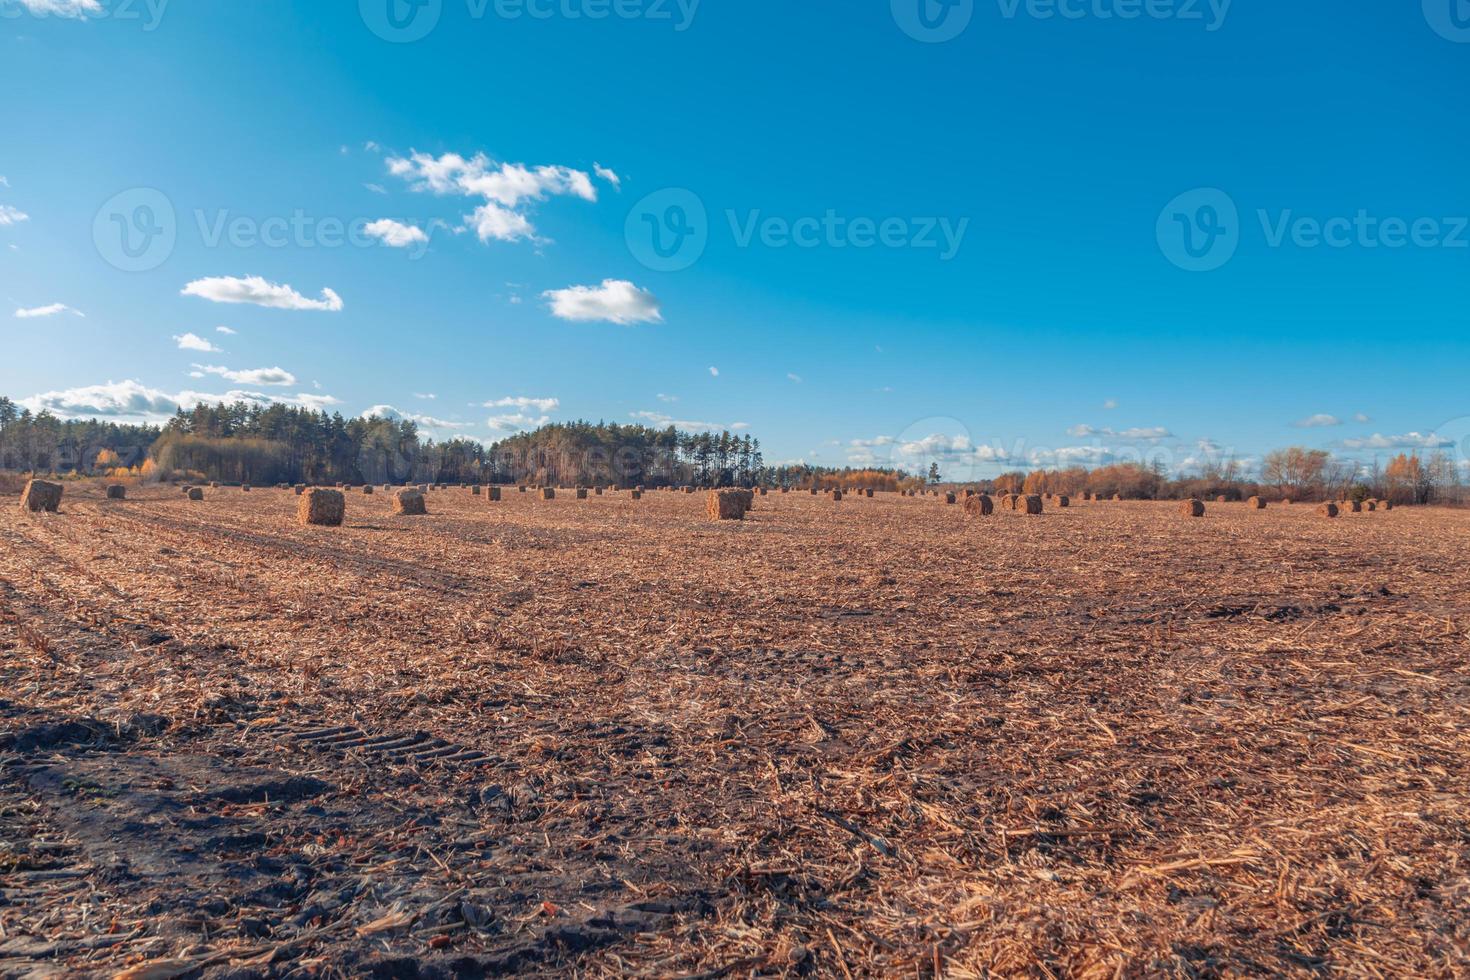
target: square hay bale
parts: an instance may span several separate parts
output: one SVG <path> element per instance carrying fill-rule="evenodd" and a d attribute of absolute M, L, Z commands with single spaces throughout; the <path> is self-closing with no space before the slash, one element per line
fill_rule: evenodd
<path fill-rule="evenodd" d="M 202 488 L 196 487 L 191 487 L 186 492 L 187 499 L 191 501 L 202 501 L 204 497 Z"/>
<path fill-rule="evenodd" d="M 1260 496 L 1252 496 L 1247 501 L 1248 508 L 1256 510 L 1265 509 L 1267 505 L 1265 498 Z"/>
<path fill-rule="evenodd" d="M 1335 518 L 1339 516 L 1339 509 L 1335 503 L 1329 502 L 1324 502 L 1318 509 L 1318 513 L 1322 516 L 1328 518 Z"/>
<path fill-rule="evenodd" d="M 1205 512 L 1205 506 L 1203 502 L 1196 498 L 1192 498 L 1180 502 L 1180 513 L 1186 517 L 1199 518 L 1204 516 Z"/>
<path fill-rule="evenodd" d="M 707 493 L 707 515 L 713 521 L 734 520 L 743 520 L 746 512 L 746 498 L 743 492 L 735 490 L 718 490 Z"/>
<path fill-rule="evenodd" d="M 428 513 L 424 494 L 414 490 L 402 490 L 392 495 L 392 512 L 397 515 L 410 516 L 424 516 Z"/>
<path fill-rule="evenodd" d="M 106 499 L 115 500 L 122 500 L 126 499 L 126 489 L 125 485 L 116 484 L 107 486 L 106 491 Z"/>
<path fill-rule="evenodd" d="M 550 487 L 543 487 L 540 491 L 540 496 L 542 500 L 553 500 L 555 497 L 555 489 Z"/>
<path fill-rule="evenodd" d="M 499 502 L 502 498 L 502 492 L 500 487 L 489 487 L 486 494 L 488 502 Z"/>
<path fill-rule="evenodd" d="M 304 494 L 298 504 L 298 521 L 305 525 L 336 527 L 341 525 L 345 518 L 345 496 L 341 491 L 333 489 L 314 488 Z"/>
<path fill-rule="evenodd" d="M 1033 494 L 1020 496 L 1017 501 L 1015 507 L 1018 512 L 1031 516 L 1040 516 L 1043 512 L 1043 501 L 1040 495 Z"/>
<path fill-rule="evenodd" d="M 62 484 L 32 479 L 25 486 L 22 493 L 20 503 L 22 509 L 34 513 L 44 512 L 58 513 L 63 495 Z"/>
<path fill-rule="evenodd" d="M 965 513 L 970 516 L 981 517 L 993 515 L 994 509 L 994 502 L 990 496 L 982 494 L 965 497 L 963 508 Z"/>

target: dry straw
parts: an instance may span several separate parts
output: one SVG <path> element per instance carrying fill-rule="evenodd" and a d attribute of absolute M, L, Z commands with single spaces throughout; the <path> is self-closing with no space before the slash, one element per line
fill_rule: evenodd
<path fill-rule="evenodd" d="M 1199 518 L 1204 516 L 1205 512 L 1205 506 L 1203 502 L 1195 498 L 1192 498 L 1181 502 L 1180 507 L 1180 513 L 1187 517 Z"/>
<path fill-rule="evenodd" d="M 45 512 L 58 513 L 64 490 L 60 484 L 32 479 L 26 485 L 22 493 L 20 504 L 22 509 L 34 513 Z"/>
<path fill-rule="evenodd" d="M 989 516 L 994 513 L 994 501 L 990 496 L 983 494 L 965 497 L 964 510 L 965 514 L 978 517 Z"/>
<path fill-rule="evenodd" d="M 423 516 L 428 514 L 424 495 L 418 491 L 408 490 L 402 490 L 392 496 L 392 509 L 395 514 L 407 516 Z"/>
<path fill-rule="evenodd" d="M 304 525 L 327 526 L 341 526 L 345 517 L 345 496 L 341 491 L 333 489 L 314 488 L 303 495 L 298 503 L 298 521 Z"/>
<path fill-rule="evenodd" d="M 710 519 L 715 521 L 734 520 L 743 520 L 747 509 L 747 498 L 744 492 L 736 490 L 718 490 L 707 493 L 707 513 Z"/>

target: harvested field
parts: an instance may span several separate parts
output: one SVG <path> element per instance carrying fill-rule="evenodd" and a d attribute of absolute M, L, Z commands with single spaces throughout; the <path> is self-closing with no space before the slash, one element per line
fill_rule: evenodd
<path fill-rule="evenodd" d="M 130 487 L 127 506 L 107 505 L 103 486 L 68 485 L 59 515 L 0 506 L 0 974 L 112 975 L 131 964 L 177 959 L 169 975 L 476 975 L 517 973 L 592 976 L 1445 976 L 1470 974 L 1470 643 L 1470 513 L 1411 508 L 1321 518 L 1314 507 L 1211 506 L 1207 520 L 1179 521 L 1177 502 L 1046 509 L 1040 517 L 976 523 L 940 498 L 884 493 L 852 509 L 809 494 L 771 495 L 741 523 L 710 524 L 703 499 L 675 493 L 576 499 L 509 495 L 494 508 L 468 493 L 440 494 L 429 517 L 395 517 L 390 495 L 350 495 L 341 528 L 302 527 L 292 491 L 219 492 L 200 508 L 169 487 Z"/>

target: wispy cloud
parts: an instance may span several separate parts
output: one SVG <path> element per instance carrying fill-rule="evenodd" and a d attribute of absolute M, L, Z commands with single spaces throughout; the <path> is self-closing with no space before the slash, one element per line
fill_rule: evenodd
<path fill-rule="evenodd" d="M 621 188 L 622 178 L 615 172 L 611 169 L 598 164 L 594 164 L 594 172 L 597 177 L 609 183 L 619 189 Z"/>
<path fill-rule="evenodd" d="M 441 419 L 432 416 L 407 412 L 402 412 L 390 405 L 376 405 L 364 412 L 361 417 L 365 419 L 374 417 L 396 421 L 410 421 L 422 428 L 431 430 L 456 431 L 472 428 L 472 424 Z"/>
<path fill-rule="evenodd" d="M 34 15 L 47 15 L 71 18 L 80 18 L 91 15 L 100 15 L 105 12 L 99 0 L 17 0 L 18 4 Z"/>
<path fill-rule="evenodd" d="M 795 373 L 788 373 L 787 377 L 791 382 L 799 384 L 803 382 L 803 378 Z"/>
<path fill-rule="evenodd" d="M 195 364 L 194 369 L 207 375 L 215 375 L 238 384 L 257 386 L 275 386 L 286 387 L 296 385 L 298 379 L 290 372 L 277 367 L 242 370 L 232 370 L 227 367 Z"/>
<path fill-rule="evenodd" d="M 178 349 L 194 351 L 215 353 L 220 352 L 219 348 L 209 341 L 191 332 L 180 335 L 175 335 L 171 338 L 176 342 Z"/>
<path fill-rule="evenodd" d="M 720 377 L 720 370 L 716 366 L 711 366 L 708 368 L 709 374 L 713 377 Z"/>
<path fill-rule="evenodd" d="M 1173 433 L 1165 427 L 1159 426 L 1126 428 L 1118 431 L 1110 427 L 1096 427 L 1086 424 L 1079 424 L 1069 428 L 1066 433 L 1075 438 L 1092 438 L 1155 442 L 1174 437 Z"/>
<path fill-rule="evenodd" d="M 645 322 L 662 322 L 662 317 L 658 300 L 652 293 L 624 280 L 607 279 L 599 286 L 575 286 L 560 290 L 552 290 L 541 294 L 548 300 L 552 314 L 560 319 L 575 322 L 603 321 L 623 325 Z"/>
<path fill-rule="evenodd" d="M 441 195 L 452 195 L 483 199 L 484 203 L 463 219 L 463 227 L 475 231 L 481 241 L 514 241 L 537 238 L 535 227 L 525 212 L 527 205 L 554 196 L 570 196 L 593 202 L 597 200 L 596 188 L 587 172 L 564 166 L 528 166 L 517 163 L 496 164 L 483 154 L 467 158 L 459 154 L 447 153 L 440 156 L 411 152 L 410 156 L 388 158 L 387 165 L 389 173 L 406 181 L 413 190 Z"/>
<path fill-rule="evenodd" d="M 1369 437 L 1343 440 L 1341 444 L 1344 448 L 1355 450 L 1370 449 L 1440 449 L 1454 446 L 1453 440 L 1441 437 L 1434 433 L 1427 434 L 1414 431 L 1402 434 L 1394 435 L 1375 434 Z"/>
<path fill-rule="evenodd" d="M 41 393 L 21 400 L 18 403 L 34 412 L 48 411 L 62 418 L 113 418 L 155 423 L 164 421 L 181 409 L 187 410 L 199 404 L 246 402 L 264 405 L 279 403 L 318 411 L 340 402 L 332 396 L 302 393 L 294 396 L 274 395 L 244 390 L 233 390 L 221 393 L 186 391 L 171 393 L 147 386 L 135 380 L 129 380 Z"/>
<path fill-rule="evenodd" d="M 31 308 L 20 308 L 15 311 L 14 316 L 21 319 L 41 318 L 53 316 L 62 313 L 69 313 L 79 317 L 84 317 L 83 313 L 65 304 L 59 303 L 54 303 L 49 305 Z"/>
<path fill-rule="evenodd" d="M 1315 428 L 1340 426 L 1343 420 L 1333 415 L 1324 413 L 1318 413 L 1296 421 L 1291 424 L 1298 428 Z"/>
<path fill-rule="evenodd" d="M 9 205 L 0 204 L 0 227 L 14 225 L 29 220 L 29 215 Z"/>
<path fill-rule="evenodd" d="M 232 336 L 237 334 L 237 331 L 227 326 L 216 326 L 215 331 L 223 335 Z"/>
<path fill-rule="evenodd" d="M 199 297 L 216 303 L 237 304 L 250 304 L 275 309 L 337 312 L 343 310 L 343 302 L 336 292 L 328 288 L 322 290 L 320 299 L 309 299 L 288 285 L 272 283 L 259 276 L 241 277 L 214 277 L 201 279 L 188 283 L 182 291 L 182 295 Z"/>
<path fill-rule="evenodd" d="M 391 219 L 380 219 L 364 225 L 364 232 L 369 236 L 379 240 L 389 247 L 406 248 L 416 244 L 428 243 L 428 235 L 420 228 L 414 225 L 401 223 Z"/>

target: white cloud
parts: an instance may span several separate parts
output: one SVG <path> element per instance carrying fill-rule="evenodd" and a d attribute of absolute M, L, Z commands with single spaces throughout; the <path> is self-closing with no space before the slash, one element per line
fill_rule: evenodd
<path fill-rule="evenodd" d="M 678 429 L 686 431 L 713 431 L 729 427 L 709 422 L 677 419 L 664 413 L 645 411 L 636 411 L 631 413 L 631 417 L 659 428 L 666 427 L 671 425 Z"/>
<path fill-rule="evenodd" d="M 177 343 L 178 349 L 202 352 L 221 352 L 218 348 L 208 341 L 191 332 L 187 332 L 181 335 L 175 335 L 171 338 Z"/>
<path fill-rule="evenodd" d="M 1098 446 L 1079 446 L 1077 447 L 1065 447 L 1049 450 L 1038 450 L 1031 453 L 1028 458 L 1033 465 L 1048 464 L 1062 466 L 1106 463 L 1116 458 L 1112 450 Z"/>
<path fill-rule="evenodd" d="M 1295 427 L 1302 428 L 1331 427 L 1341 425 L 1343 421 L 1334 415 L 1323 413 L 1318 413 L 1296 421 L 1291 424 Z"/>
<path fill-rule="evenodd" d="M 502 431 L 518 431 L 537 428 L 550 422 L 551 418 L 547 415 L 533 416 L 523 412 L 499 414 L 492 416 L 486 421 L 491 430 Z"/>
<path fill-rule="evenodd" d="M 0 227 L 14 225 L 29 220 L 29 215 L 15 208 L 8 205 L 0 204 Z"/>
<path fill-rule="evenodd" d="M 667 403 L 671 403 L 679 401 L 679 397 L 675 395 L 660 393 L 656 395 L 658 400 Z"/>
<path fill-rule="evenodd" d="M 238 371 L 219 366 L 213 366 L 194 364 L 195 369 L 206 374 L 216 375 L 234 383 L 258 386 L 291 386 L 297 384 L 297 379 L 293 374 L 278 367 L 253 369 Z"/>
<path fill-rule="evenodd" d="M 623 280 L 606 279 L 600 286 L 574 286 L 566 289 L 546 291 L 541 295 L 550 301 L 551 314 L 561 319 L 576 322 L 604 321 L 622 325 L 629 325 L 641 322 L 662 322 L 658 299 L 651 293 Z"/>
<path fill-rule="evenodd" d="M 524 212 L 525 205 L 554 196 L 571 196 L 594 203 L 598 198 L 591 178 L 583 171 L 563 166 L 527 166 L 523 164 L 496 164 L 483 154 L 468 158 L 451 152 L 438 157 L 413 151 L 408 158 L 394 157 L 387 161 L 388 172 L 408 182 L 412 190 L 436 194 L 483 198 L 485 203 L 464 218 L 464 228 L 474 230 L 482 241 L 513 241 L 536 238 L 535 228 Z"/>
<path fill-rule="evenodd" d="M 712 377 L 720 377 L 720 372 L 718 368 L 714 366 L 711 366 L 707 369 Z"/>
<path fill-rule="evenodd" d="M 376 405 L 364 412 L 361 417 L 365 419 L 375 417 L 397 421 L 411 421 L 422 428 L 453 431 L 471 428 L 471 423 L 454 422 L 420 414 L 402 412 L 390 405 Z"/>
<path fill-rule="evenodd" d="M 20 308 L 15 311 L 14 317 L 24 319 L 48 317 L 65 312 L 80 317 L 84 317 L 83 313 L 65 304 L 58 303 L 32 308 Z"/>
<path fill-rule="evenodd" d="M 1360 424 L 1366 424 L 1371 422 L 1372 420 L 1366 413 L 1358 412 L 1353 417 L 1353 421 Z"/>
<path fill-rule="evenodd" d="M 1144 427 L 1135 427 L 1118 430 L 1108 427 L 1099 428 L 1086 424 L 1079 424 L 1069 428 L 1066 433 L 1075 438 L 1093 438 L 1156 442 L 1173 437 L 1172 432 L 1163 426 Z"/>
<path fill-rule="evenodd" d="M 320 299 L 315 300 L 305 297 L 288 285 L 271 283 L 259 276 L 241 277 L 212 277 L 189 282 L 182 291 L 182 295 L 201 297 L 216 303 L 249 304 L 278 309 L 337 312 L 343 310 L 343 303 L 339 295 L 327 287 L 322 290 Z"/>
<path fill-rule="evenodd" d="M 20 400 L 19 404 L 33 412 L 48 411 L 62 418 L 84 418 L 99 417 L 155 423 L 165 421 L 180 409 L 187 410 L 201 403 L 231 403 L 242 401 L 265 405 L 277 403 L 318 410 L 339 403 L 337 399 L 326 395 L 299 394 L 294 397 L 269 395 L 254 391 L 234 390 L 217 394 L 192 391 L 170 393 L 146 386 L 135 380 L 128 380 L 42 393 Z"/>
<path fill-rule="evenodd" d="M 387 195 L 388 191 L 382 185 L 375 183 L 364 183 L 364 188 L 373 193 L 381 195 Z"/>
<path fill-rule="evenodd" d="M 433 400 L 437 399 L 437 394 L 433 393 L 414 393 L 414 398 L 422 400 Z"/>
<path fill-rule="evenodd" d="M 892 436 L 881 435 L 870 440 L 856 439 L 852 440 L 849 445 L 855 448 L 869 448 L 889 446 L 895 444 L 895 440 Z"/>
<path fill-rule="evenodd" d="M 225 335 L 232 336 L 237 334 L 237 331 L 227 326 L 218 326 L 214 329 L 219 333 Z"/>
<path fill-rule="evenodd" d="M 414 225 L 405 224 L 389 219 L 380 219 L 364 225 L 364 230 L 367 235 L 378 239 L 388 246 L 396 248 L 403 248 L 428 241 L 428 236 L 422 229 Z"/>
<path fill-rule="evenodd" d="M 42 16 L 49 15 L 71 18 L 80 18 L 90 15 L 100 15 L 106 12 L 98 0 L 18 0 L 19 4 L 33 14 Z"/>
<path fill-rule="evenodd" d="M 788 373 L 787 377 L 791 382 L 799 384 L 803 382 L 802 377 L 794 373 Z"/>
<path fill-rule="evenodd" d="M 616 172 L 599 164 L 594 164 L 594 172 L 597 177 L 611 184 L 616 188 L 621 188 L 622 179 Z"/>
<path fill-rule="evenodd" d="M 512 242 L 534 237 L 535 233 L 534 227 L 525 216 L 493 203 L 488 203 L 479 207 L 465 219 L 466 226 L 472 228 L 483 243 L 493 240 Z"/>
<path fill-rule="evenodd" d="M 559 409 L 560 403 L 558 398 L 505 397 L 483 403 L 481 407 L 488 408 L 516 408 L 521 410 L 534 409 L 543 414 L 554 412 Z"/>
<path fill-rule="evenodd" d="M 1375 434 L 1367 438 L 1342 440 L 1343 447 L 1349 449 L 1436 449 L 1447 448 L 1454 445 L 1453 440 L 1441 437 L 1433 433 L 1425 434 L 1415 431 L 1398 435 Z"/>
<path fill-rule="evenodd" d="M 4 175 L 0 175 L 0 186 L 7 187 L 11 186 L 8 180 Z"/>
<path fill-rule="evenodd" d="M 1115 410 L 1118 406 L 1117 400 L 1113 398 L 1108 398 L 1103 402 L 1102 407 L 1105 410 Z"/>

